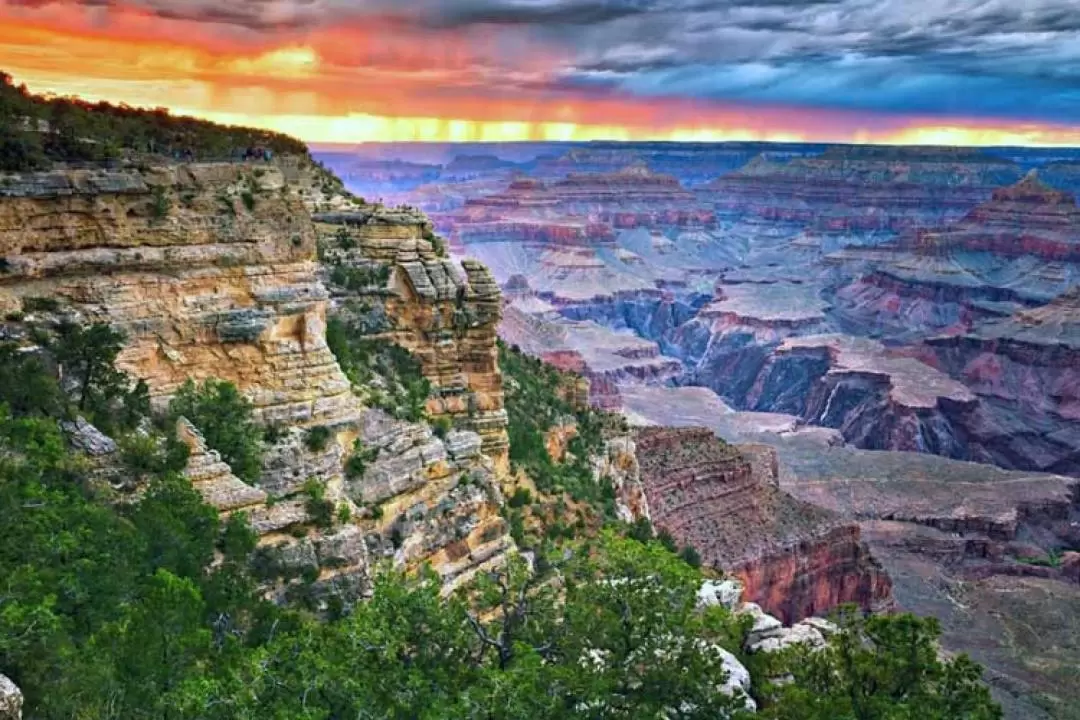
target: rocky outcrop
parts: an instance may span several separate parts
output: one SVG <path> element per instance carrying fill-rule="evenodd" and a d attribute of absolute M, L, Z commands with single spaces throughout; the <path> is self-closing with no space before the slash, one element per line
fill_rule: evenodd
<path fill-rule="evenodd" d="M 984 450 L 978 459 L 1010 468 L 1075 474 L 1080 470 L 1080 294 L 1080 288 L 1065 294 L 1047 305 L 1019 312 L 1005 318 L 983 321 L 966 334 L 931 338 L 927 343 L 934 361 L 983 399 L 985 411 L 971 431 Z"/>
<path fill-rule="evenodd" d="M 435 252 L 431 225 L 423 215 L 409 211 L 390 211 L 372 207 L 361 211 L 315 216 L 332 260 L 344 267 L 364 270 L 374 279 L 369 287 L 337 288 L 340 306 L 355 316 L 359 312 L 371 338 L 395 343 L 410 351 L 421 363 L 424 375 L 432 382 L 433 392 L 427 408 L 434 418 L 447 417 L 457 426 L 474 430 L 483 438 L 484 452 L 504 469 L 507 458 L 506 420 L 495 340 L 502 309 L 501 291 L 487 267 L 468 259 L 459 266 Z M 341 249 L 342 237 L 348 238 L 347 249 Z"/>
<path fill-rule="evenodd" d="M 4 675 L 0 674 L 0 720 L 21 720 L 22 714 L 23 698 L 20 690 L 13 682 Z"/>
<path fill-rule="evenodd" d="M 189 423 L 181 422 L 178 433 L 192 451 L 186 474 L 208 502 L 224 514 L 244 512 L 260 537 L 260 562 L 280 592 L 290 593 L 298 575 L 313 579 L 316 599 L 350 602 L 366 593 L 369 559 L 388 556 L 404 567 L 430 561 L 450 585 L 471 571 L 498 562 L 509 540 L 497 516 L 498 492 L 492 480 L 507 450 L 494 334 L 501 308 L 499 289 L 482 265 L 466 262 L 464 276 L 453 273 L 431 248 L 429 223 L 415 212 L 386 210 L 347 196 L 338 180 L 303 159 L 284 158 L 276 163 L 167 164 L 104 170 L 77 169 L 8 176 L 0 181 L 0 252 L 6 261 L 0 292 L 8 304 L 39 296 L 52 297 L 83 319 L 109 323 L 126 335 L 117 366 L 148 383 L 153 401 L 162 406 L 186 379 L 218 378 L 232 382 L 252 401 L 257 419 L 278 429 L 265 451 L 262 475 L 254 486 L 239 480 Z M 425 425 L 404 429 L 371 419 L 327 346 L 325 328 L 330 296 L 317 274 L 316 235 L 306 205 L 364 219 L 349 226 L 368 258 L 392 266 L 393 282 L 379 294 L 381 316 L 395 322 L 380 337 L 399 341 L 420 357 L 437 391 L 430 408 L 434 415 L 468 419 L 458 431 L 438 440 Z M 89 453 L 111 442 L 74 423 L 68 435 Z M 309 428 L 328 428 L 331 440 L 316 450 L 306 441 Z M 351 460 L 361 447 L 380 456 L 365 467 Z M 385 509 L 381 519 L 374 518 L 373 503 Z"/>
<path fill-rule="evenodd" d="M 731 446 L 715 437 L 710 430 L 695 428 L 670 429 L 646 428 L 640 431 L 636 440 L 642 480 L 654 525 L 671 533 L 678 543 L 693 545 L 705 562 L 739 578 L 745 584 L 747 597 L 789 622 L 824 612 L 840 604 L 852 601 L 870 609 L 889 603 L 891 583 L 860 540 L 858 527 L 832 514 L 786 496 L 779 488 L 776 454 L 761 446 Z"/>
<path fill-rule="evenodd" d="M 398 422 L 381 411 L 370 410 L 363 417 L 359 441 L 371 459 L 361 473 L 347 480 L 346 493 L 361 509 L 362 516 L 375 526 L 365 539 L 372 558 L 387 557 L 410 567 L 426 561 L 443 577 L 447 591 L 484 568 L 500 562 L 512 544 L 499 511 L 503 500 L 493 462 L 481 452 L 482 437 L 471 431 L 450 432 L 445 439 L 435 438 L 427 425 Z"/>
<path fill-rule="evenodd" d="M 751 654 L 762 653 L 775 653 L 800 645 L 805 645 L 813 649 L 823 648 L 830 637 L 839 632 L 839 626 L 820 617 L 808 617 L 787 627 L 777 618 L 767 613 L 756 603 L 742 601 L 746 589 L 740 581 L 733 579 L 727 579 L 720 581 L 705 581 L 698 594 L 698 606 L 703 608 L 720 606 L 740 616 L 749 617 L 749 628 L 743 648 Z"/>
<path fill-rule="evenodd" d="M 75 170 L 8 177 L 0 194 L 0 247 L 8 266 L 0 284 L 16 297 L 51 296 L 75 306 L 88 319 L 109 322 L 127 334 L 127 343 L 117 362 L 121 368 L 147 381 L 153 397 L 164 400 L 187 378 L 216 377 L 234 382 L 253 400 L 259 417 L 267 421 L 340 426 L 356 419 L 358 411 L 346 381 L 325 343 L 324 325 L 327 294 L 315 277 L 314 234 L 305 210 L 278 167 L 240 164 L 193 164 L 119 170 Z"/>
<path fill-rule="evenodd" d="M 914 233 L 901 239 L 901 245 L 935 253 L 950 253 L 960 251 L 986 251 L 1002 257 L 1032 255 L 1050 261 L 1080 262 L 1080 209 L 1074 196 L 1046 185 L 1033 169 L 1021 182 L 994 191 L 990 200 L 974 208 L 960 221 L 939 231 Z"/>

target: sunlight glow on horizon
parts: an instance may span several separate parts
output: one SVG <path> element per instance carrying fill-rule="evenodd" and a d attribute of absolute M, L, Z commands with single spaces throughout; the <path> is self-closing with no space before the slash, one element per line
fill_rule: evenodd
<path fill-rule="evenodd" d="M 147 107 L 165 107 L 175 114 L 278 131 L 318 145 L 375 142 L 650 141 L 717 142 L 730 141 L 816 142 L 978 146 L 1015 145 L 1042 147 L 1080 146 L 1080 127 L 997 119 L 958 119 L 876 114 L 811 107 L 757 107 L 736 104 L 714 105 L 695 100 L 583 94 L 546 101 L 544 91 L 534 95 L 506 93 L 485 76 L 445 66 L 429 67 L 409 56 L 377 57 L 377 68 L 341 65 L 342 41 L 356 43 L 356 53 L 372 52 L 372 37 L 350 28 L 335 28 L 332 35 L 275 38 L 257 45 L 225 42 L 221 37 L 175 34 L 163 41 L 161 23 L 147 25 L 138 17 L 124 16 L 124 21 L 100 27 L 72 22 L 60 28 L 14 22 L 0 28 L 0 67 L 35 92 Z"/>

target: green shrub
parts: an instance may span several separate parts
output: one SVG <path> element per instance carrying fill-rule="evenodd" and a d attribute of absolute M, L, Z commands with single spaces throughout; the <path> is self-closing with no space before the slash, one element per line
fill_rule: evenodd
<path fill-rule="evenodd" d="M 58 299 L 52 297 L 38 296 L 29 296 L 22 299 L 22 305 L 23 311 L 28 313 L 39 312 L 55 312 L 59 310 L 61 305 Z"/>
<path fill-rule="evenodd" d="M 209 447 L 218 451 L 237 477 L 250 483 L 257 482 L 261 474 L 264 430 L 254 422 L 252 404 L 241 395 L 232 383 L 211 378 L 198 386 L 190 378 L 180 389 L 170 405 L 170 415 L 174 418 L 185 417 L 202 433 Z"/>
<path fill-rule="evenodd" d="M 308 514 L 316 526 L 325 528 L 330 527 L 333 523 L 335 506 L 333 502 L 326 498 L 326 486 L 312 477 L 304 484 L 304 491 L 308 497 L 305 506 Z"/>
<path fill-rule="evenodd" d="M 263 427 L 263 440 L 266 445 L 273 446 L 277 444 L 285 437 L 286 431 L 284 427 L 279 423 L 269 423 Z"/>
<path fill-rule="evenodd" d="M 0 346 L 0 403 L 16 418 L 35 416 L 62 418 L 68 414 L 68 401 L 54 376 L 47 367 L 42 357 L 38 354 L 24 352 L 15 342 L 2 342 Z"/>
<path fill-rule="evenodd" d="M 187 463 L 189 452 L 188 446 L 177 438 L 173 432 L 163 435 L 133 433 L 119 440 L 120 457 L 123 467 L 137 478 L 170 473 L 177 473 L 183 470 Z"/>
<path fill-rule="evenodd" d="M 161 186 L 153 187 L 152 193 L 151 206 L 151 216 L 153 220 L 160 221 L 164 219 L 168 216 L 171 209 L 171 201 L 165 188 Z"/>
<path fill-rule="evenodd" d="M 238 512 L 229 516 L 218 542 L 218 548 L 228 560 L 243 560 L 249 557 L 257 548 L 258 536 L 251 527 L 247 514 Z"/>
<path fill-rule="evenodd" d="M 250 190 L 245 190 L 241 192 L 240 197 L 246 209 L 251 213 L 255 208 L 256 200 L 253 194 Z"/>
<path fill-rule="evenodd" d="M 369 464 L 377 459 L 379 452 L 379 448 L 368 448 L 361 439 L 357 439 L 354 444 L 353 452 L 346 464 L 346 474 L 349 479 L 357 479 L 363 476 Z"/>
<path fill-rule="evenodd" d="M 338 247 L 343 250 L 348 251 L 354 249 L 357 245 L 356 241 L 352 235 L 346 227 L 343 226 L 338 228 L 335 234 L 335 239 Z"/>
<path fill-rule="evenodd" d="M 321 452 L 325 450 L 328 445 L 332 434 L 329 428 L 325 426 L 318 426 L 307 429 L 305 436 L 305 446 L 312 452 Z"/>
<path fill-rule="evenodd" d="M 436 419 L 432 423 L 432 429 L 436 437 L 440 439 L 445 440 L 448 435 L 453 429 L 453 424 L 450 418 L 444 416 Z"/>
<path fill-rule="evenodd" d="M 689 565 L 694 568 L 700 568 L 702 564 L 701 556 L 693 546 L 687 545 L 679 552 L 679 557 Z"/>
<path fill-rule="evenodd" d="M 529 489 L 518 487 L 508 501 L 509 506 L 512 508 L 519 508 L 532 504 L 532 495 Z"/>
<path fill-rule="evenodd" d="M 379 264 L 361 267 L 353 267 L 341 264 L 337 264 L 331 269 L 330 282 L 335 285 L 352 292 L 361 292 L 384 288 L 390 279 L 391 269 L 389 265 Z"/>

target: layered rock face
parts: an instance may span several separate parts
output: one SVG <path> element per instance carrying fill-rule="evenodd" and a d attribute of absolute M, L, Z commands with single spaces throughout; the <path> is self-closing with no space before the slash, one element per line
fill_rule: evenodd
<path fill-rule="evenodd" d="M 1054 189 L 1042 182 L 1036 171 L 1032 171 L 1016 185 L 995 190 L 990 200 L 973 209 L 959 222 L 939 232 L 919 232 L 901 239 L 901 244 L 928 252 L 947 253 L 959 251 L 985 251 L 1004 257 L 1031 255 L 1047 260 L 1078 262 L 1080 258 L 1080 211 L 1073 195 Z"/>
<path fill-rule="evenodd" d="M 723 176 L 706 187 L 720 212 L 755 215 L 773 221 L 810 226 L 824 232 L 893 231 L 956 218 L 989 197 L 994 187 L 1019 179 L 1021 172 L 1014 163 L 961 148 L 895 148 L 854 146 L 830 148 L 816 157 L 795 158 L 784 164 L 759 157 L 737 172 Z"/>
<path fill-rule="evenodd" d="M 372 280 L 370 287 L 337 288 L 347 312 L 360 313 L 371 337 L 395 343 L 414 353 L 434 389 L 427 408 L 434 417 L 448 417 L 456 426 L 471 429 L 482 435 L 485 453 L 503 468 L 507 459 L 506 419 L 495 341 L 502 308 L 500 289 L 485 265 L 467 259 L 459 266 L 434 252 L 430 223 L 422 214 L 369 208 L 360 211 L 314 216 L 329 244 L 340 244 L 340 232 L 350 239 L 350 249 L 330 249 L 331 258 L 345 267 L 368 272 Z"/>
<path fill-rule="evenodd" d="M 773 156 L 788 157 L 820 152 L 823 146 L 780 143 L 741 142 L 723 143 L 614 143 L 594 142 L 585 147 L 577 147 L 537 159 L 534 173 L 539 176 L 560 178 L 574 173 L 613 173 L 634 164 L 644 164 L 653 172 L 675 175 L 685 184 L 698 186 L 741 167 L 758 155 L 766 152 Z"/>
<path fill-rule="evenodd" d="M 977 410 L 977 399 L 964 385 L 916 359 L 894 356 L 876 341 L 839 335 L 791 337 L 780 344 L 758 372 L 743 401 L 746 407 L 760 411 L 770 410 L 788 412 L 814 424 L 838 429 L 855 446 L 870 449 L 908 450 L 964 458 L 970 450 L 965 444 L 964 419 Z"/>
<path fill-rule="evenodd" d="M 860 541 L 858 527 L 827 512 L 795 500 L 778 489 L 776 454 L 762 446 L 731 446 L 716 438 L 709 430 L 698 428 L 644 428 L 636 439 L 642 481 L 654 524 L 670 532 L 678 542 L 696 547 L 705 562 L 741 578 L 748 597 L 787 622 L 826 612 L 840 603 L 853 602 L 869 608 L 889 603 L 890 581 Z"/>
<path fill-rule="evenodd" d="M 670 229 L 711 227 L 716 223 L 713 213 L 699 204 L 693 194 L 682 187 L 675 177 L 651 173 L 644 165 L 635 165 L 613 173 L 573 174 L 552 183 L 529 177 L 512 181 L 504 191 L 470 199 L 459 210 L 434 215 L 435 225 L 448 231 L 455 243 L 467 248 L 493 243 L 513 243 L 541 252 L 546 249 L 581 251 L 602 248 L 615 248 L 618 231 L 635 228 Z"/>
<path fill-rule="evenodd" d="M 1075 289 L 1046 305 L 975 325 L 970 332 L 957 336 L 932 338 L 926 342 L 934 360 L 983 399 L 987 409 L 980 424 L 971 431 L 983 439 L 986 460 L 1004 467 L 1075 474 L 1080 472 L 1080 306 L 1080 289 Z"/>
<path fill-rule="evenodd" d="M 469 265 L 448 294 L 442 262 L 417 254 L 415 235 L 425 223 L 388 213 L 366 223 L 362 231 L 366 248 L 403 261 L 395 266 L 397 294 L 386 297 L 386 313 L 400 322 L 392 337 L 413 345 L 440 389 L 435 414 L 469 415 L 466 393 L 475 400 L 470 432 L 454 433 L 439 441 L 427 426 L 395 423 L 362 406 L 326 343 L 326 315 L 330 297 L 317 275 L 316 233 L 305 206 L 347 207 L 334 180 L 303 161 L 286 158 L 277 163 L 166 165 L 115 170 L 71 170 L 8 176 L 0 184 L 0 247 L 7 264 L 0 288 L 6 306 L 37 296 L 54 298 L 86 320 L 108 323 L 124 332 L 127 341 L 116 364 L 147 383 L 154 401 L 163 405 L 186 379 L 216 378 L 233 382 L 253 403 L 258 421 L 279 427 L 278 438 L 267 449 L 257 487 L 237 479 L 190 425 L 179 430 L 193 451 L 187 474 L 206 500 L 223 513 L 246 512 L 260 537 L 261 550 L 284 578 L 315 574 L 317 592 L 349 602 L 366 593 L 369 560 L 386 554 L 403 566 L 430 560 L 449 584 L 498 559 L 509 541 L 497 511 L 499 499 L 495 475 L 507 448 L 493 333 L 501 305 L 498 288 L 480 265 Z M 316 527 L 309 487 L 320 485 L 336 519 Z M 347 478 L 343 468 L 356 440 L 372 457 L 363 471 Z M 304 441 L 308 428 L 328 427 L 332 440 L 316 451 Z M 468 315 L 451 332 L 453 311 Z"/>
<path fill-rule="evenodd" d="M 2 281 L 5 290 L 19 297 L 54 296 L 73 305 L 90 319 L 108 322 L 124 331 L 129 341 L 117 361 L 121 369 L 146 380 L 154 397 L 166 398 L 187 378 L 215 377 L 234 382 L 250 397 L 263 421 L 339 427 L 357 420 L 359 408 L 324 339 L 327 293 L 315 276 L 314 232 L 302 203 L 278 168 L 267 165 L 208 164 L 163 166 L 141 170 L 74 170 L 9 178 L 0 192 L 0 246 L 10 266 Z"/>

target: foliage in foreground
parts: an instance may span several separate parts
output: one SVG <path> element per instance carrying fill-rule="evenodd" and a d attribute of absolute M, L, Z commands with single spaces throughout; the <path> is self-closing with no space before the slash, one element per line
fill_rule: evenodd
<path fill-rule="evenodd" d="M 377 572 L 373 599 L 331 619 L 318 619 L 300 608 L 276 606 L 263 599 L 248 563 L 256 541 L 242 516 L 223 522 L 178 473 L 183 461 L 167 456 L 143 464 L 145 491 L 137 502 L 113 503 L 91 479 L 88 462 L 68 449 L 50 407 L 74 401 L 49 390 L 38 407 L 7 384 L 14 377 L 35 387 L 51 388 L 45 363 L 0 376 L 0 398 L 23 397 L 19 410 L 0 405 L 0 669 L 23 687 L 29 717 L 44 719 L 327 720 L 334 718 L 738 718 L 740 703 L 720 690 L 723 674 L 717 646 L 739 651 L 745 627 L 720 608 L 698 611 L 695 598 L 703 575 L 658 542 L 607 529 L 594 539 L 565 542 L 536 558 L 534 573 L 519 559 L 461 594 L 443 598 L 439 579 L 426 573 L 412 579 L 390 571 Z M 965 659 L 942 663 L 934 653 L 935 623 L 903 617 L 852 619 L 828 650 L 814 655 L 798 651 L 770 662 L 768 674 L 791 674 L 792 684 L 757 688 L 765 717 L 879 720 L 916 717 L 979 720 L 999 717 L 978 680 L 978 669 Z"/>

